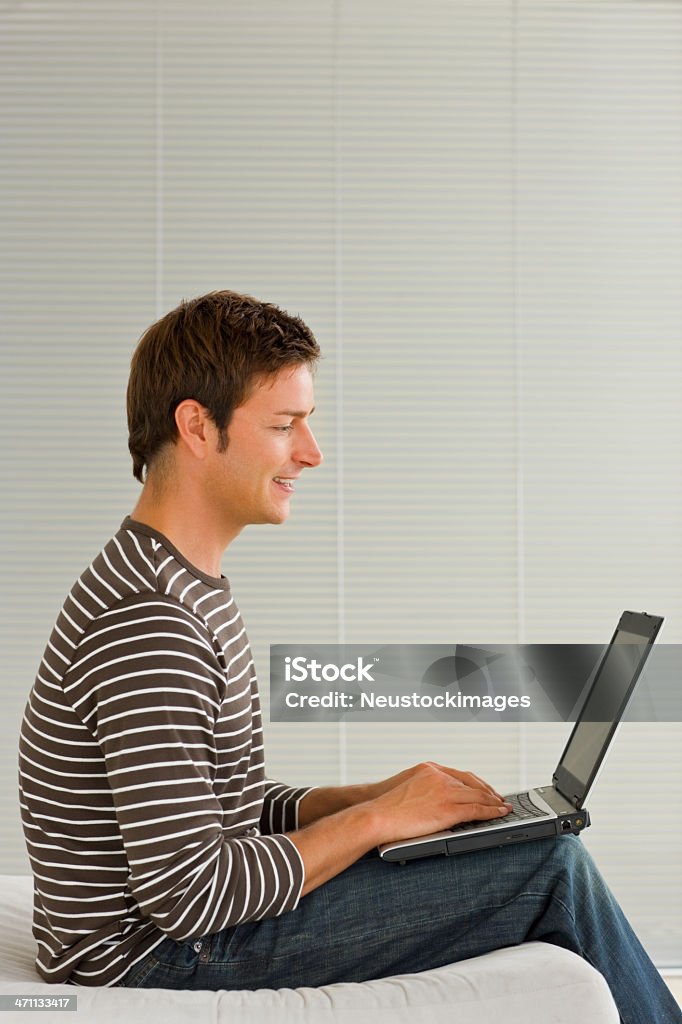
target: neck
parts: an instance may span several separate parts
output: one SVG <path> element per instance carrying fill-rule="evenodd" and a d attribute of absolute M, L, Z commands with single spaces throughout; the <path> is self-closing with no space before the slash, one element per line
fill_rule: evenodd
<path fill-rule="evenodd" d="M 153 482 L 148 480 L 145 484 L 139 499 L 131 514 L 133 519 L 150 527 L 167 537 L 189 562 L 208 575 L 218 578 L 221 574 L 221 561 L 227 547 L 237 534 L 227 535 L 212 518 L 195 494 L 183 492 L 172 485 L 162 489 L 154 487 Z"/>

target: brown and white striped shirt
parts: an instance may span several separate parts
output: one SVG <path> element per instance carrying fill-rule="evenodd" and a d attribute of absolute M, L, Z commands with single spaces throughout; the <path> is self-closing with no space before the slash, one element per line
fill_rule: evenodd
<path fill-rule="evenodd" d="M 20 738 L 19 779 L 23 826 L 35 880 L 34 935 L 38 944 L 37 969 L 45 981 L 110 986 L 167 936 L 180 940 L 210 934 L 239 923 L 278 915 L 296 907 L 303 883 L 303 864 L 295 846 L 283 833 L 297 828 L 298 804 L 307 791 L 265 780 L 261 717 L 256 676 L 244 625 L 225 578 L 215 579 L 192 567 L 165 537 L 129 518 L 76 583 L 65 601 L 49 641 L 27 705 Z"/>

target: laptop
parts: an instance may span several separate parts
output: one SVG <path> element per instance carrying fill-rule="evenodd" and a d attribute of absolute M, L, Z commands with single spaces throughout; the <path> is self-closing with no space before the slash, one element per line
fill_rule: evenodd
<path fill-rule="evenodd" d="M 504 797 L 514 808 L 502 819 L 458 824 L 449 830 L 379 846 L 379 854 L 385 860 L 403 863 L 409 860 L 438 854 L 451 855 L 569 833 L 577 834 L 591 824 L 586 805 L 600 770 L 663 621 L 660 617 L 625 610 L 622 615 L 611 640 L 599 661 L 579 715 L 553 775 L 552 784 Z"/>

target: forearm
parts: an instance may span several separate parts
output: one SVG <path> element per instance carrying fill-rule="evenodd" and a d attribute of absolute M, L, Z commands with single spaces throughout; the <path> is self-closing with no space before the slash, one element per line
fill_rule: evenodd
<path fill-rule="evenodd" d="M 372 783 L 316 788 L 312 790 L 302 799 L 298 809 L 298 826 L 302 828 L 324 817 L 375 799 L 390 791 L 412 775 L 414 769 L 410 768 L 386 779 Z"/>
<path fill-rule="evenodd" d="M 367 784 L 358 785 L 331 787 L 322 787 L 314 789 L 305 796 L 299 805 L 298 814 L 298 823 L 300 828 L 307 826 L 327 816 L 353 807 L 371 799 L 376 795 L 376 786 Z"/>
<path fill-rule="evenodd" d="M 345 869 L 376 845 L 427 834 L 463 821 L 493 818 L 506 814 L 510 808 L 491 787 L 477 776 L 427 762 L 376 784 L 313 790 L 302 799 L 299 808 L 299 829 L 287 834 L 303 860 L 305 880 L 302 891 L 304 895 Z"/>
<path fill-rule="evenodd" d="M 358 803 L 333 812 L 329 810 L 312 823 L 288 835 L 298 850 L 304 863 L 305 879 L 301 895 L 306 894 L 344 870 L 383 840 L 381 815 L 372 801 Z M 337 793 L 332 789 L 334 796 L 329 798 L 349 799 L 355 794 Z M 329 806 L 321 801 L 319 806 Z M 357 787 L 347 787 L 352 790 Z M 339 788 L 345 791 L 346 787 Z"/>

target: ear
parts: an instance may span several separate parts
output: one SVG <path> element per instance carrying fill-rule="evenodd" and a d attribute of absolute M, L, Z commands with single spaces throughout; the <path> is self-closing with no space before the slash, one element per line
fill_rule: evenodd
<path fill-rule="evenodd" d="M 205 458 L 211 444 L 213 443 L 211 439 L 215 429 L 207 410 L 194 399 L 186 399 L 179 403 L 175 411 L 175 420 L 179 436 L 178 441 L 186 446 L 194 457 L 201 460 Z"/>

